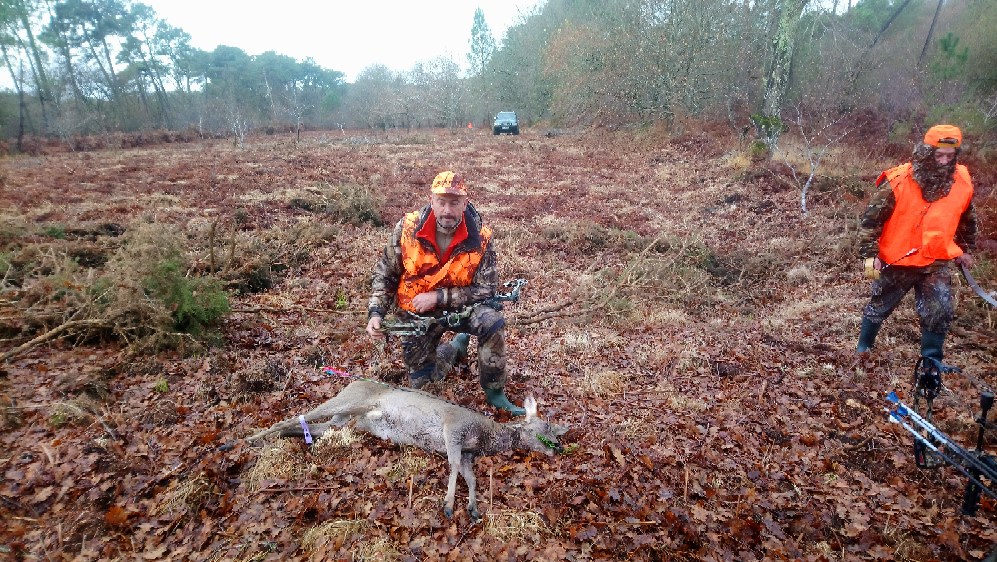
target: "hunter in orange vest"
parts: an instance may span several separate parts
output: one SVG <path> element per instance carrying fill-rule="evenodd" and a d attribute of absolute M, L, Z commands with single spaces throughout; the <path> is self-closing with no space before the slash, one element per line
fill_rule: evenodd
<path fill-rule="evenodd" d="M 870 351 L 883 322 L 912 288 L 915 292 L 915 306 L 920 318 L 921 338 L 921 355 L 942 362 L 944 340 L 954 313 L 951 284 L 951 263 L 971 265 L 977 229 L 971 177 L 966 167 L 956 162 L 962 145 L 962 134 L 959 128 L 949 125 L 936 125 L 928 130 L 923 139 L 914 149 L 912 161 L 883 172 L 876 181 L 877 190 L 862 218 L 862 241 L 860 247 L 867 277 L 874 279 L 869 302 L 864 309 L 861 330 L 856 351 L 863 354 Z"/>
<path fill-rule="evenodd" d="M 375 267 L 366 330 L 371 337 L 382 337 L 382 318 L 395 306 L 405 314 L 440 317 L 444 312 L 459 312 L 460 326 L 447 326 L 433 321 L 425 334 L 402 336 L 403 355 L 412 388 L 422 388 L 428 383 L 441 381 L 466 351 L 469 335 L 478 339 L 478 366 L 479 379 L 489 404 L 517 415 L 525 415 L 525 410 L 513 404 L 505 395 L 506 361 L 504 338 L 504 319 L 501 313 L 484 302 L 495 294 L 499 282 L 491 229 L 484 225 L 480 215 L 469 201 L 466 182 L 462 176 L 447 170 L 437 175 L 431 184 L 429 204 L 419 210 L 408 213 L 396 225 L 391 238 Z M 440 340 L 446 331 L 457 332 L 452 342 L 440 345 Z"/>

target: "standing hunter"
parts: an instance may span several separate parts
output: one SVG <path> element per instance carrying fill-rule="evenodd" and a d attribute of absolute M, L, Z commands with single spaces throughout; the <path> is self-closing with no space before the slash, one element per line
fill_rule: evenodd
<path fill-rule="evenodd" d="M 381 327 L 383 317 L 394 302 L 400 309 L 416 315 L 440 317 L 444 312 L 470 312 L 460 325 L 449 329 L 460 332 L 451 344 L 440 345 L 441 336 L 448 329 L 434 321 L 424 335 L 402 336 L 403 355 L 412 388 L 421 388 L 428 382 L 441 380 L 466 350 L 468 333 L 478 339 L 478 369 L 480 382 L 489 404 L 518 416 L 525 415 L 525 410 L 513 404 L 505 395 L 506 365 L 504 334 L 505 321 L 501 313 L 482 302 L 496 294 L 498 275 L 491 229 L 483 224 L 481 216 L 469 202 L 465 178 L 451 171 L 444 171 L 437 175 L 431 185 L 429 203 L 420 210 L 406 214 L 393 230 L 392 237 L 375 266 L 366 331 L 372 337 L 382 336 Z"/>
<path fill-rule="evenodd" d="M 911 288 L 915 290 L 915 307 L 920 318 L 921 336 L 921 355 L 942 361 L 944 340 L 954 312 L 951 289 L 952 263 L 972 268 L 977 228 L 971 177 L 966 166 L 956 163 L 962 142 L 961 129 L 951 125 L 937 125 L 930 128 L 913 152 L 912 161 L 883 172 L 876 181 L 877 189 L 861 221 L 862 232 L 861 255 L 864 259 L 866 276 L 873 279 L 870 301 L 864 309 L 860 335 L 856 351 L 863 354 L 871 349 L 882 324 Z"/>

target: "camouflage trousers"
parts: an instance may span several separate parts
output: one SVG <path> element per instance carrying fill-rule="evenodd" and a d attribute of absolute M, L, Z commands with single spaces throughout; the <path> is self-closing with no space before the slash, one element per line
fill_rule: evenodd
<path fill-rule="evenodd" d="M 478 342 L 478 357 L 477 364 L 481 388 L 496 389 L 504 388 L 506 380 L 506 358 L 504 336 L 505 321 L 501 313 L 486 305 L 478 304 L 473 307 L 470 317 L 456 328 L 447 328 L 434 323 L 423 336 L 407 336 L 402 338 L 403 357 L 413 386 L 420 386 L 428 380 L 441 380 L 454 366 L 455 353 L 447 353 L 450 348 L 437 353 L 441 338 L 446 331 L 465 333 L 475 336 Z"/>
<path fill-rule="evenodd" d="M 921 331 L 945 334 L 954 315 L 954 307 L 952 293 L 952 278 L 950 261 L 939 261 L 927 267 L 911 267 L 893 266 L 883 271 L 880 278 L 873 282 L 870 301 L 863 310 L 863 318 L 880 325 L 892 312 L 912 287 L 915 292 L 915 308 L 920 318 Z"/>

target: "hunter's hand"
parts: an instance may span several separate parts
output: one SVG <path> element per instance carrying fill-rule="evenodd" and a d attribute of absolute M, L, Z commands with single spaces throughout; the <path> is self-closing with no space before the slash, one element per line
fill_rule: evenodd
<path fill-rule="evenodd" d="M 975 264 L 975 260 L 972 255 L 965 253 L 955 258 L 955 263 L 960 266 L 964 265 L 968 268 L 973 268 Z"/>
<path fill-rule="evenodd" d="M 384 337 L 384 335 L 381 331 L 381 317 L 374 315 L 369 318 L 366 328 L 366 332 L 372 337 Z"/>
<path fill-rule="evenodd" d="M 423 313 L 436 308 L 438 300 L 438 295 L 436 291 L 426 292 L 415 296 L 412 300 L 412 304 L 416 311 L 416 312 Z"/>

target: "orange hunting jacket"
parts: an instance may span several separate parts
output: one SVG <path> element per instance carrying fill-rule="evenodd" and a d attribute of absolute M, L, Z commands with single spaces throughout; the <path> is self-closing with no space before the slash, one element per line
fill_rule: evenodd
<path fill-rule="evenodd" d="M 407 215 L 396 224 L 389 242 L 375 265 L 371 285 L 372 290 L 368 305 L 368 316 L 384 316 L 395 305 L 411 312 L 411 299 L 421 291 L 436 290 L 438 297 L 437 310 L 458 310 L 466 306 L 481 302 L 494 295 L 498 285 L 498 273 L 492 231 L 483 225 L 482 218 L 472 204 L 468 203 L 462 222 L 449 248 L 437 249 L 435 238 L 435 217 L 429 204 L 416 213 Z"/>
<path fill-rule="evenodd" d="M 879 259 L 887 264 L 920 267 L 929 265 L 935 261 L 953 259 L 963 254 L 963 250 L 954 241 L 961 217 L 972 201 L 973 189 L 969 173 L 965 165 L 957 165 L 952 186 L 947 195 L 933 202 L 927 202 L 923 197 L 920 187 L 912 176 L 912 164 L 907 163 L 883 172 L 877 182 L 878 186 L 884 179 L 890 182 L 896 204 L 893 213 L 885 223 L 879 241 Z"/>

